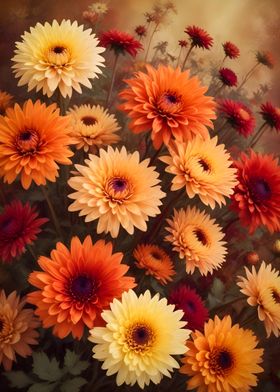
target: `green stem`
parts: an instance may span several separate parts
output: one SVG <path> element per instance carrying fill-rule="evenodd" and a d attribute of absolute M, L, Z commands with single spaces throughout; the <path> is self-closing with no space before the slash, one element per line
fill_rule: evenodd
<path fill-rule="evenodd" d="M 262 136 L 266 129 L 266 125 L 268 124 L 264 123 L 263 123 L 259 129 L 255 134 L 253 138 L 250 143 L 249 148 L 254 148 L 255 146 L 258 142 Z"/>
<path fill-rule="evenodd" d="M 150 50 L 152 40 L 154 36 L 154 35 L 156 32 L 159 24 L 156 24 L 154 29 L 151 34 L 148 44 L 147 49 L 145 56 L 144 61 L 147 62 L 148 55 Z"/>
<path fill-rule="evenodd" d="M 59 222 L 54 209 L 51 201 L 49 197 L 48 193 L 45 188 L 46 187 L 42 186 L 41 189 L 45 199 L 48 205 L 51 215 L 56 231 L 58 235 L 62 240 L 63 237 L 62 232 L 60 227 Z"/>
<path fill-rule="evenodd" d="M 239 91 L 249 79 L 253 74 L 256 68 L 258 67 L 259 63 L 257 63 L 251 68 L 253 69 L 249 70 L 243 79 L 242 83 L 239 86 L 236 90 L 237 91 Z"/>
<path fill-rule="evenodd" d="M 114 62 L 113 65 L 111 81 L 107 96 L 106 101 L 106 107 L 108 107 L 110 102 L 114 85 L 116 74 L 117 64 L 119 56 L 119 54 L 115 54 Z"/>
<path fill-rule="evenodd" d="M 194 47 L 195 46 L 191 45 L 187 53 L 182 66 L 182 70 L 184 70 L 187 60 L 189 57 L 191 52 Z"/>

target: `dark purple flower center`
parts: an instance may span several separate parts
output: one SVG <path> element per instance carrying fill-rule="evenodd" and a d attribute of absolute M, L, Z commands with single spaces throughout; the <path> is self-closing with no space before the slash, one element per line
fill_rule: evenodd
<path fill-rule="evenodd" d="M 210 167 L 207 162 L 203 159 L 200 159 L 198 162 L 202 167 L 204 171 L 210 171 Z"/>
<path fill-rule="evenodd" d="M 195 234 L 199 242 L 200 242 L 204 245 L 207 245 L 208 242 L 206 237 L 204 233 L 201 229 L 198 228 L 194 230 L 194 234 Z"/>
<path fill-rule="evenodd" d="M 94 125 L 97 121 L 95 117 L 91 116 L 83 116 L 85 117 L 81 118 L 81 122 L 82 121 L 84 125 L 89 126 Z"/>
<path fill-rule="evenodd" d="M 161 260 L 161 256 L 158 252 L 154 251 L 152 251 L 151 254 L 152 257 L 157 260 Z"/>
<path fill-rule="evenodd" d="M 166 99 L 168 103 L 173 104 L 177 103 L 178 102 L 178 98 L 175 94 L 169 93 L 168 92 L 165 96 Z"/>
<path fill-rule="evenodd" d="M 186 304 L 185 304 L 188 311 L 192 313 L 195 312 L 196 308 L 194 303 L 191 301 L 190 300 L 186 301 Z"/>
<path fill-rule="evenodd" d="M 221 369 L 225 370 L 229 369 L 232 365 L 233 363 L 233 359 L 229 352 L 224 350 L 225 351 L 220 351 L 220 352 L 217 357 L 217 363 L 220 367 Z"/>
<path fill-rule="evenodd" d="M 60 54 L 64 52 L 65 48 L 62 46 L 56 46 L 53 48 L 53 52 L 57 54 Z"/>
<path fill-rule="evenodd" d="M 84 302 L 91 299 L 94 294 L 96 290 L 96 283 L 93 279 L 89 277 L 84 275 L 75 278 L 71 281 L 69 290 L 70 290 L 71 297 L 78 301 L 83 302 Z"/>
<path fill-rule="evenodd" d="M 23 141 L 27 141 L 31 140 L 32 136 L 32 132 L 30 131 L 26 131 L 22 133 L 21 133 L 19 137 L 20 140 Z"/>
<path fill-rule="evenodd" d="M 125 179 L 119 178 L 114 178 L 112 181 L 112 185 L 113 189 L 117 192 L 121 192 L 125 190 L 127 186 L 127 181 Z"/>
<path fill-rule="evenodd" d="M 255 179 L 250 182 L 250 190 L 252 198 L 255 202 L 258 202 L 266 200 L 270 198 L 271 196 L 271 190 L 268 183 L 265 180 L 261 179 Z"/>
<path fill-rule="evenodd" d="M 139 326 L 134 329 L 132 334 L 132 338 L 135 343 L 139 345 L 144 345 L 148 343 L 150 339 L 150 332 L 148 328 L 144 326 Z"/>
<path fill-rule="evenodd" d="M 279 304 L 280 304 L 280 294 L 274 289 L 272 289 L 272 296 L 275 302 Z"/>
<path fill-rule="evenodd" d="M 5 231 L 3 232 L 9 231 L 10 228 L 12 223 L 13 223 L 13 218 L 9 217 L 5 219 L 1 222 L 0 220 L 0 227 L 1 231 Z"/>

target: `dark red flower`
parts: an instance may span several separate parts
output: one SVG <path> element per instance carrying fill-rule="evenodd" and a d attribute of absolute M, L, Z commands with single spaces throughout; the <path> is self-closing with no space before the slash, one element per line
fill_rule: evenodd
<path fill-rule="evenodd" d="M 230 99 L 226 99 L 220 101 L 218 105 L 218 110 L 221 114 L 227 121 L 237 132 L 245 137 L 247 137 L 253 133 L 255 126 L 255 119 L 251 111 L 247 106 L 240 102 L 231 100 Z"/>
<path fill-rule="evenodd" d="M 114 51 L 116 55 L 121 54 L 125 55 L 125 52 L 129 53 L 131 56 L 135 57 L 140 49 L 143 49 L 142 44 L 131 35 L 127 33 L 115 30 L 111 30 L 101 34 L 100 40 L 100 45 L 104 47 Z"/>
<path fill-rule="evenodd" d="M 188 45 L 188 41 L 184 40 L 180 40 L 178 41 L 179 45 L 179 46 L 183 48 L 183 47 L 187 47 Z"/>
<path fill-rule="evenodd" d="M 213 38 L 204 30 L 203 29 L 196 26 L 188 26 L 185 30 L 184 32 L 188 34 L 190 38 L 191 44 L 191 45 L 195 47 L 199 47 L 205 49 L 210 49 L 210 48 L 213 44 Z"/>
<path fill-rule="evenodd" d="M 256 58 L 258 63 L 262 64 L 272 69 L 273 68 L 275 64 L 275 60 L 273 56 L 270 52 L 264 51 L 263 52 L 259 51 L 256 54 Z"/>
<path fill-rule="evenodd" d="M 229 57 L 231 59 L 235 59 L 239 57 L 240 56 L 240 52 L 238 47 L 234 44 L 229 41 L 228 41 L 223 44 L 223 46 L 224 52 L 226 57 Z"/>
<path fill-rule="evenodd" d="M 275 128 L 278 131 L 280 131 L 280 108 L 273 106 L 271 102 L 266 102 L 260 106 L 261 111 L 260 113 L 262 116 L 264 120 L 271 128 Z"/>
<path fill-rule="evenodd" d="M 135 31 L 135 32 L 140 38 L 146 36 L 147 32 L 147 30 L 145 26 L 144 25 L 140 25 L 136 27 L 134 31 Z"/>
<path fill-rule="evenodd" d="M 225 85 L 230 87 L 237 86 L 237 76 L 235 73 L 235 72 L 228 68 L 221 68 L 219 71 L 219 78 L 222 82 Z"/>
<path fill-rule="evenodd" d="M 235 189 L 232 199 L 232 203 L 231 208 L 237 212 L 242 223 L 249 228 L 249 232 L 252 233 L 260 226 L 266 226 L 271 233 L 280 230 L 280 167 L 278 163 L 278 159 L 274 158 L 273 155 L 259 154 L 251 150 L 249 156 L 242 152 L 240 160 L 235 162 L 235 165 L 238 170 L 237 177 L 239 182 Z"/>
<path fill-rule="evenodd" d="M 37 238 L 37 234 L 41 231 L 41 226 L 49 220 L 45 218 L 38 218 L 38 214 L 33 207 L 31 207 L 29 203 L 23 204 L 19 201 L 13 201 L 8 205 L 6 205 L 0 216 L 0 259 L 5 262 L 8 262 L 12 259 L 20 255 L 24 252 L 26 245 L 30 244 Z"/>
<path fill-rule="evenodd" d="M 207 321 L 209 317 L 207 308 L 205 307 L 201 298 L 195 291 L 188 286 L 183 284 L 173 290 L 170 294 L 168 300 L 169 304 L 174 304 L 176 309 L 180 309 L 185 313 L 183 318 L 187 323 L 186 328 L 193 330 L 202 330 L 205 322 Z"/>

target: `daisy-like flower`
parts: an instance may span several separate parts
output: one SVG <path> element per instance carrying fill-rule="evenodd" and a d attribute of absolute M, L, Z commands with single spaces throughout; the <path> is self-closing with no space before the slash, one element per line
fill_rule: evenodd
<path fill-rule="evenodd" d="M 230 316 L 226 316 L 221 320 L 217 315 L 213 320 L 209 320 L 204 327 L 204 333 L 197 331 L 192 333 L 192 341 L 187 342 L 188 350 L 183 360 L 183 365 L 179 371 L 191 377 L 187 382 L 187 390 L 195 389 L 199 392 L 248 392 L 252 386 L 257 386 L 257 378 L 256 374 L 263 372 L 263 368 L 259 365 L 262 361 L 263 349 L 256 348 L 258 341 L 251 330 L 241 328 L 238 324 L 232 325 L 232 321 Z"/>
<path fill-rule="evenodd" d="M 226 42 L 222 44 L 224 50 L 225 56 L 231 59 L 235 59 L 239 57 L 240 55 L 240 51 L 238 47 L 236 45 L 229 41 Z"/>
<path fill-rule="evenodd" d="M 169 165 L 165 171 L 174 175 L 172 181 L 171 190 L 175 191 L 185 187 L 187 195 L 192 198 L 198 195 L 201 201 L 206 205 L 208 205 L 214 210 L 216 203 L 220 206 L 226 203 L 225 198 L 233 194 L 233 187 L 237 184 L 236 177 L 236 168 L 231 167 L 232 163 L 229 153 L 225 150 L 224 145 L 217 145 L 218 137 L 208 138 L 204 141 L 201 137 L 197 137 L 187 143 L 182 143 L 175 141 L 170 143 L 169 150 L 170 155 L 161 157 L 160 160 Z"/>
<path fill-rule="evenodd" d="M 247 138 L 248 136 L 252 134 L 255 128 L 255 119 L 250 109 L 244 104 L 240 102 L 228 99 L 219 101 L 218 110 L 220 113 L 227 121 L 238 133 Z"/>
<path fill-rule="evenodd" d="M 237 86 L 237 76 L 235 73 L 235 72 L 228 68 L 221 68 L 219 71 L 219 78 L 223 84 L 230 87 Z"/>
<path fill-rule="evenodd" d="M 257 273 L 257 271 L 253 265 L 252 271 L 245 267 L 246 277 L 239 276 L 238 286 L 242 289 L 240 291 L 248 297 L 247 301 L 249 305 L 258 307 L 258 317 L 264 324 L 268 338 L 273 333 L 276 337 L 280 337 L 280 278 L 279 271 L 274 270 L 272 266 L 273 265 L 264 263 L 263 261 Z"/>
<path fill-rule="evenodd" d="M 271 69 L 275 66 L 275 60 L 273 56 L 270 52 L 264 51 L 258 51 L 256 54 L 256 56 L 257 62 L 261 64 L 266 66 Z"/>
<path fill-rule="evenodd" d="M 189 46 L 188 45 L 188 41 L 184 40 L 179 40 L 178 43 L 181 48 Z"/>
<path fill-rule="evenodd" d="M 128 53 L 135 58 L 139 50 L 143 49 L 142 44 L 131 35 L 127 33 L 116 30 L 111 30 L 106 32 L 102 33 L 100 40 L 100 44 L 106 48 L 114 51 L 116 55 Z"/>
<path fill-rule="evenodd" d="M 187 207 L 187 209 L 174 210 L 174 215 L 171 219 L 167 219 L 168 227 L 165 227 L 169 234 L 165 237 L 165 241 L 171 243 L 174 251 L 178 253 L 180 259 L 184 259 L 186 263 L 186 272 L 192 274 L 196 267 L 203 276 L 208 273 L 212 274 L 214 270 L 220 268 L 225 260 L 225 256 L 227 252 L 225 245 L 225 241 L 223 241 L 224 235 L 220 226 L 216 223 L 215 219 L 211 219 L 210 215 L 204 212 L 199 210 L 195 207 Z"/>
<path fill-rule="evenodd" d="M 4 207 L 4 209 L 0 215 L 0 261 L 8 262 L 13 258 L 20 256 L 25 251 L 26 245 L 32 244 L 37 238 L 37 234 L 41 232 L 41 226 L 49 220 L 45 218 L 39 218 L 37 213 L 34 207 L 31 207 L 29 203 L 23 204 L 19 201 L 15 200 Z"/>
<path fill-rule="evenodd" d="M 6 92 L 0 90 L 0 115 L 4 115 L 6 111 L 6 109 L 12 106 L 13 106 L 13 96 Z"/>
<path fill-rule="evenodd" d="M 133 386 L 136 382 L 143 389 L 152 382 L 158 385 L 164 375 L 169 377 L 174 368 L 178 368 L 180 364 L 171 356 L 184 354 L 187 349 L 184 342 L 189 338 L 190 331 L 183 327 L 187 324 L 181 320 L 184 313 L 180 310 L 174 310 L 174 305 L 168 305 L 166 298 L 160 299 L 157 293 L 153 298 L 148 290 L 138 297 L 131 289 L 128 293 L 123 293 L 121 301 L 114 299 L 110 310 L 106 310 L 100 315 L 106 322 L 106 327 L 97 327 L 90 331 L 89 341 L 97 344 L 93 347 L 94 358 L 103 362 L 102 368 L 107 370 L 107 375 L 117 374 L 116 381 L 117 385 L 127 384 Z"/>
<path fill-rule="evenodd" d="M 199 47 L 203 49 L 208 49 L 208 50 L 212 47 L 213 43 L 213 39 L 206 31 L 199 27 L 195 26 L 188 26 L 185 30 L 184 32 L 189 36 L 191 44 L 194 47 Z"/>
<path fill-rule="evenodd" d="M 112 253 L 112 243 L 106 243 L 101 239 L 94 244 L 88 235 L 82 244 L 77 236 L 72 238 L 70 250 L 59 242 L 51 253 L 51 258 L 40 256 L 38 263 L 43 271 L 33 271 L 29 277 L 29 283 L 37 288 L 38 290 L 28 294 L 28 301 L 36 306 L 35 314 L 39 316 L 45 328 L 53 327 L 53 333 L 61 339 L 72 333 L 73 337 L 79 339 L 83 336 L 84 327 L 92 328 L 101 321 L 100 315 L 104 308 L 108 308 L 112 300 L 121 296 L 123 292 L 135 287 L 134 278 L 124 276 L 130 267 L 121 263 L 123 253 Z"/>
<path fill-rule="evenodd" d="M 278 107 L 273 106 L 271 102 L 267 102 L 263 104 L 262 104 L 260 108 L 261 110 L 260 114 L 261 114 L 266 124 L 271 128 L 277 130 L 275 131 L 280 131 L 280 108 Z"/>
<path fill-rule="evenodd" d="M 108 110 L 100 106 L 80 105 L 82 106 L 75 106 L 68 111 L 71 119 L 72 129 L 71 135 L 76 143 L 76 148 L 79 149 L 83 148 L 85 152 L 96 152 L 97 148 L 118 142 L 120 139 L 119 135 L 115 134 L 120 128 L 114 115 L 108 113 Z"/>
<path fill-rule="evenodd" d="M 120 97 L 126 101 L 119 107 L 127 114 L 131 121 L 129 126 L 132 132 L 137 134 L 143 132 L 151 130 L 151 137 L 155 148 L 159 149 L 163 142 L 167 146 L 172 136 L 182 141 L 183 140 L 188 140 L 197 134 L 205 138 L 208 134 L 207 126 L 214 128 L 211 120 L 217 118 L 214 111 L 215 105 L 212 97 L 205 96 L 207 88 L 201 86 L 199 80 L 195 77 L 189 77 L 189 71 L 181 72 L 180 68 L 174 69 L 167 66 L 159 66 L 157 69 L 147 64 L 147 73 L 138 72 L 135 77 L 125 81 L 130 86 L 120 93 Z"/>
<path fill-rule="evenodd" d="M 94 12 L 99 15 L 103 15 L 108 12 L 108 7 L 106 3 L 102 2 L 94 2 L 88 7 L 90 11 Z"/>
<path fill-rule="evenodd" d="M 15 290 L 7 296 L 3 290 L 0 291 L 0 365 L 2 364 L 6 372 L 11 370 L 13 361 L 16 361 L 16 354 L 25 358 L 33 353 L 30 345 L 37 345 L 39 334 L 36 329 L 40 324 L 39 320 L 34 315 L 33 310 L 24 308 L 26 302 L 25 298 L 20 299 Z"/>
<path fill-rule="evenodd" d="M 141 38 L 146 36 L 147 32 L 147 30 L 145 26 L 143 25 L 139 25 L 135 28 L 134 32 L 135 30 L 135 32 L 140 38 L 141 40 Z"/>
<path fill-rule="evenodd" d="M 100 67 L 104 66 L 104 58 L 100 55 L 105 49 L 98 46 L 99 40 L 91 33 L 91 29 L 83 30 L 83 25 L 79 26 L 77 21 L 63 20 L 60 25 L 55 19 L 50 25 L 47 21 L 44 25 L 38 23 L 22 36 L 22 42 L 16 42 L 15 56 L 11 59 L 15 63 L 12 67 L 16 78 L 20 78 L 18 85 L 28 85 L 28 92 L 36 87 L 36 91 L 40 90 L 50 98 L 58 88 L 63 97 L 72 96 L 72 90 L 82 93 L 81 84 L 91 89 L 92 85 L 89 79 L 95 79 L 101 72 Z"/>
<path fill-rule="evenodd" d="M 171 281 L 173 276 L 175 275 L 174 265 L 167 253 L 160 247 L 156 245 L 144 244 L 139 244 L 132 253 L 136 261 L 136 265 L 138 268 L 145 269 L 145 274 L 150 275 L 157 279 L 160 283 L 164 285 Z"/>
<path fill-rule="evenodd" d="M 148 218 L 153 217 L 160 213 L 158 206 L 162 204 L 161 199 L 166 195 L 161 190 L 159 184 L 159 174 L 155 171 L 155 167 L 148 167 L 150 159 L 140 162 L 139 152 L 128 153 L 124 146 L 119 150 L 108 147 L 107 151 L 100 149 L 100 156 L 89 155 L 89 159 L 85 159 L 86 166 L 76 165 L 75 166 L 79 173 L 70 179 L 68 183 L 76 192 L 69 195 L 70 198 L 75 200 L 69 207 L 69 211 L 80 211 L 80 216 L 86 216 L 85 221 L 87 222 L 99 219 L 97 227 L 97 233 L 110 232 L 111 236 L 115 238 L 118 236 L 120 225 L 130 234 L 134 234 L 134 227 L 146 232 Z"/>
<path fill-rule="evenodd" d="M 73 142 L 69 135 L 70 131 L 70 122 L 68 118 L 60 116 L 55 103 L 49 106 L 37 100 L 34 104 L 29 99 L 22 108 L 17 104 L 12 108 L 7 109 L 6 116 L 0 118 L 0 177 L 4 177 L 4 181 L 11 184 L 18 176 L 24 189 L 28 189 L 33 181 L 38 185 L 45 185 L 47 180 L 54 182 L 58 174 L 58 163 L 67 165 L 71 164 L 70 158 L 73 154 L 68 146 Z"/>
<path fill-rule="evenodd" d="M 209 317 L 207 308 L 205 307 L 201 298 L 197 293 L 197 292 L 186 285 L 182 284 L 177 287 L 171 291 L 168 298 L 168 302 L 175 305 L 175 309 L 180 309 L 185 313 L 183 318 L 187 323 L 187 327 L 192 330 L 203 330 L 204 324 L 208 319 Z"/>
<path fill-rule="evenodd" d="M 232 209 L 238 213 L 240 219 L 244 226 L 248 227 L 250 233 L 253 233 L 259 226 L 265 226 L 272 233 L 280 230 L 280 168 L 278 159 L 273 157 L 273 155 L 259 154 L 251 150 L 249 155 L 242 153 L 239 161 L 235 161 L 235 165 L 238 171 L 238 183 L 232 196 Z"/>

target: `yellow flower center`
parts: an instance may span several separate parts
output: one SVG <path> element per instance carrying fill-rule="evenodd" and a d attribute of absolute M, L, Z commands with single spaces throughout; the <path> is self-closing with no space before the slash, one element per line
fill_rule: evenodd
<path fill-rule="evenodd" d="M 128 327 L 125 337 L 126 344 L 128 345 L 129 349 L 133 351 L 138 354 L 141 354 L 147 352 L 152 346 L 155 340 L 155 334 L 151 327 L 148 325 L 144 323 L 136 323 Z"/>
<path fill-rule="evenodd" d="M 240 108 L 239 111 L 239 115 L 242 120 L 246 121 L 250 119 L 250 115 L 247 111 L 242 108 Z"/>
<path fill-rule="evenodd" d="M 127 178 L 119 176 L 118 176 L 108 179 L 105 185 L 105 189 L 104 189 L 106 197 L 111 201 L 116 203 L 121 204 L 126 200 L 127 200 L 132 196 L 133 192 L 133 187 L 132 185 Z"/>
<path fill-rule="evenodd" d="M 221 376 L 225 375 L 233 368 L 234 364 L 234 358 L 232 354 L 228 349 L 224 348 L 215 348 L 210 352 L 209 359 L 209 369 L 214 373 Z"/>
<path fill-rule="evenodd" d="M 21 155 L 28 155 L 32 154 L 36 152 L 39 146 L 40 142 L 40 138 L 38 132 L 34 130 L 33 130 L 28 129 L 23 131 L 17 136 L 15 141 L 15 145 L 18 151 Z"/>
<path fill-rule="evenodd" d="M 66 65 L 70 62 L 71 58 L 71 54 L 69 50 L 69 49 L 62 45 L 55 45 L 57 46 L 53 46 L 47 50 L 46 55 L 46 62 L 55 67 L 62 67 Z"/>

